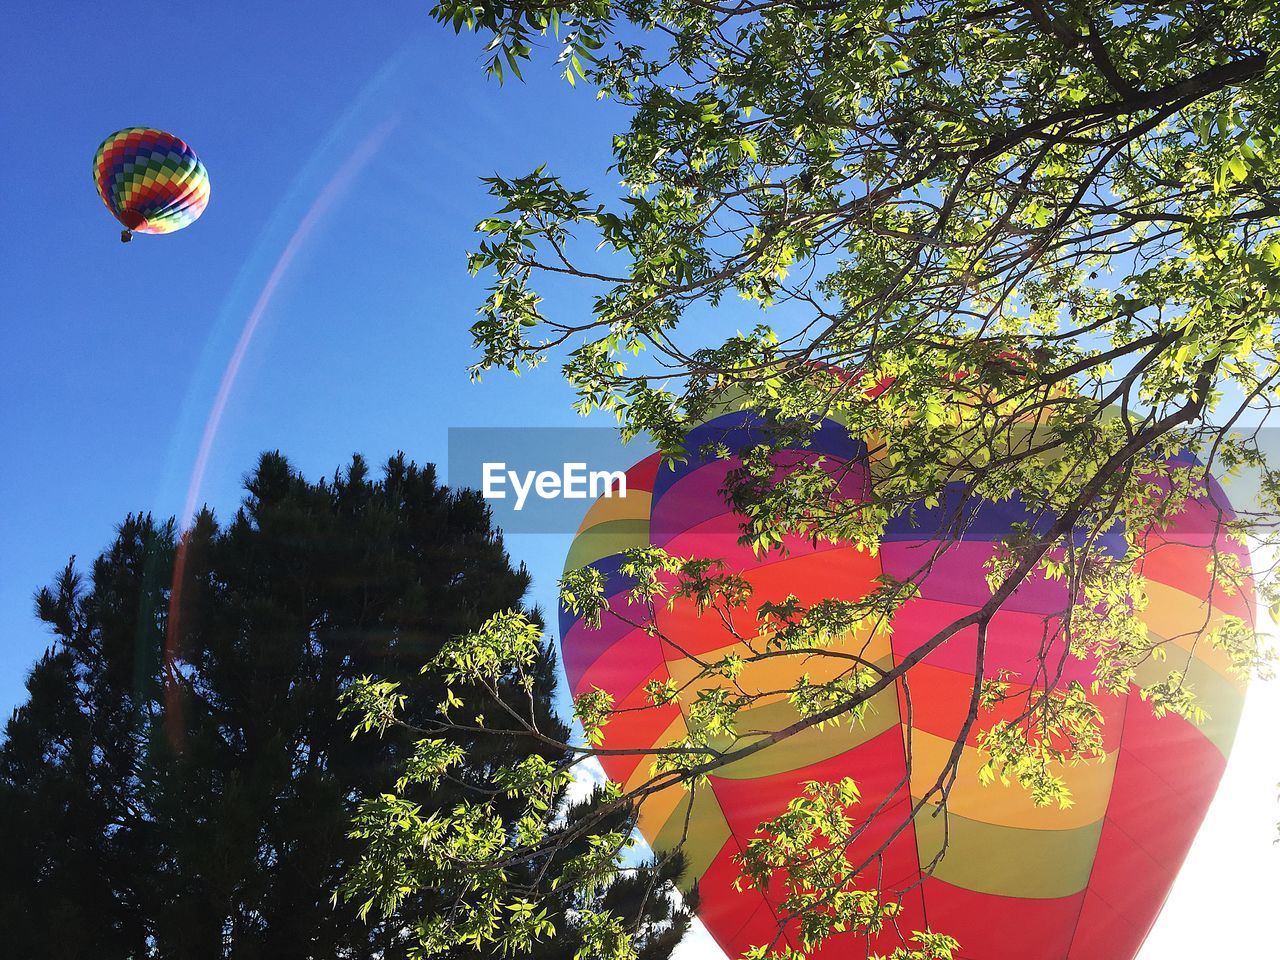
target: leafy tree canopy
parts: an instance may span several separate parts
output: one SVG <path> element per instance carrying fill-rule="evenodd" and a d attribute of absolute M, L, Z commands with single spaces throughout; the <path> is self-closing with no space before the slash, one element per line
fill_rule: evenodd
<path fill-rule="evenodd" d="M 969 626 L 983 632 L 1002 603 L 1033 573 L 1067 581 L 1072 602 L 1060 620 L 1070 652 L 1097 662 L 1093 691 L 1048 682 L 1025 690 L 1018 722 L 981 729 L 985 775 L 1018 781 L 1036 804 L 1071 802 L 1049 766 L 1097 761 L 1100 716 L 1090 698 L 1137 688 L 1155 711 L 1200 720 L 1204 713 L 1178 671 L 1139 683 L 1139 668 L 1164 656 L 1142 624 L 1141 532 L 1170 522 L 1205 490 L 1206 474 L 1250 469 L 1262 476 L 1262 502 L 1218 521 L 1226 537 L 1272 544 L 1280 476 L 1267 468 L 1257 439 L 1277 396 L 1275 319 L 1280 301 L 1280 21 L 1274 2 L 1097 3 L 838 0 L 440 1 L 435 19 L 488 37 L 488 69 L 499 78 L 519 73 L 547 46 L 571 83 L 585 83 L 631 111 L 612 142 L 620 196 L 598 199 L 545 168 L 486 181 L 498 204 L 469 263 L 491 283 L 472 330 L 479 355 L 475 371 L 518 370 L 556 357 L 578 394 L 580 411 L 611 411 L 627 437 L 648 434 L 668 457 L 681 458 L 688 429 L 727 407 L 753 408 L 774 433 L 745 455 L 726 492 L 745 519 L 742 537 L 759 551 L 779 550 L 787 533 L 875 547 L 886 523 L 963 488 L 948 504 L 958 539 L 978 502 L 1019 498 L 1038 523 L 1014 529 L 987 566 L 991 601 L 924 643 L 921 657 Z M 891 618 L 918 584 L 886 581 L 860 602 L 758 608 L 738 578 L 712 561 L 641 549 L 628 557 L 636 602 L 653 610 L 681 595 L 722 616 L 743 611 L 756 653 L 706 666 L 684 689 L 653 689 L 654 706 L 680 700 L 691 734 L 652 756 L 654 779 L 620 804 L 677 781 L 692 786 L 742 754 L 716 745 L 751 701 L 726 684 L 761 657 L 818 656 L 838 638 Z M 743 856 L 745 882 L 799 877 L 787 905 L 806 920 L 806 943 L 885 923 L 890 905 L 834 853 L 808 858 L 816 837 L 838 852 L 857 784 L 817 784 Z M 876 481 L 865 497 L 845 498 L 819 468 L 777 474 L 776 450 L 801 442 L 824 416 L 868 441 Z M 880 675 L 857 667 L 786 692 L 805 713 L 803 727 L 855 720 L 877 689 L 906 682 L 915 657 Z M 458 662 L 459 683 L 482 689 L 530 643 L 523 626 L 493 622 L 485 629 L 500 655 L 491 663 Z M 1246 673 L 1267 660 L 1253 623 L 1225 617 L 1206 639 Z M 589 569 L 565 578 L 565 604 L 589 616 L 609 616 L 599 576 Z M 986 676 L 978 663 L 966 733 L 1012 691 L 1007 678 Z M 1250 578 L 1236 552 L 1221 550 L 1210 563 L 1214 596 L 1233 594 Z M 597 745 L 616 715 L 607 695 L 580 698 L 576 715 Z M 566 280 L 595 293 L 588 317 L 557 310 L 553 296 Z M 925 931 L 897 955 L 948 957 L 946 936 Z M 491 862 L 544 856 L 554 842 L 508 843 Z M 1129 553 L 1108 558 L 1096 544 L 1119 523 Z M 944 804 L 959 749 L 934 790 Z"/>

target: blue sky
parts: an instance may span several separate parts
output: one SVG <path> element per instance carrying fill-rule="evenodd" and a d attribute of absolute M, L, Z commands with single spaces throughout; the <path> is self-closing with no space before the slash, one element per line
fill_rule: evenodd
<path fill-rule="evenodd" d="M 48 640 L 31 615 L 31 596 L 73 553 L 88 562 L 128 511 L 184 514 L 211 411 L 225 401 L 194 496 L 226 515 L 238 503 L 240 478 L 261 450 L 279 448 L 309 475 L 328 474 L 357 450 L 376 463 L 400 448 L 419 461 L 443 461 L 447 426 L 580 423 L 569 408 L 570 394 L 551 365 L 521 379 L 492 374 L 480 386 L 468 382 L 469 324 L 483 289 L 464 269 L 474 222 L 493 208 L 477 178 L 494 172 L 523 173 L 544 162 L 607 189 L 608 135 L 618 113 L 546 70 L 529 70 L 530 83 L 500 87 L 482 74 L 479 42 L 436 27 L 424 3 L 395 0 L 367 13 L 348 3 L 222 4 L 184 8 L 180 24 L 122 25 L 119 11 L 91 4 L 22 9 L 0 47 L 10 71 L 7 117 L 31 147 L 6 187 L 6 229 L 0 237 L 4 350 L 0 351 L 0 438 L 9 466 L 0 476 L 2 502 L 23 505 L 0 515 L 0 711 L 21 700 L 26 669 Z M 203 219 L 183 232 L 119 244 L 118 228 L 95 194 L 89 166 L 101 137 L 127 125 L 154 125 L 182 135 L 200 153 L 210 172 L 213 198 Z M 512 540 L 538 577 L 538 600 L 550 599 L 566 538 L 547 535 Z M 122 29 L 150 36 L 151 54 L 133 58 L 117 36 Z"/>
<path fill-rule="evenodd" d="M 31 595 L 75 553 L 87 564 L 129 510 L 181 515 L 192 498 L 228 515 L 240 498 L 240 479 L 262 449 L 281 449 L 310 476 L 329 473 L 359 450 L 375 463 L 400 448 L 418 461 L 443 461 L 448 426 L 579 424 L 553 365 L 518 380 L 499 375 L 473 386 L 464 371 L 473 358 L 466 330 L 482 289 L 464 270 L 474 222 L 492 209 L 477 177 L 495 172 L 519 175 L 544 162 L 580 183 L 608 193 L 609 136 L 623 117 L 583 88 L 570 89 L 548 65 L 526 71 L 528 83 L 501 87 L 483 77 L 479 41 L 434 26 L 424 0 L 386 0 L 367 6 L 329 1 L 190 5 L 156 13 L 77 2 L 14 7 L 0 36 L 10 161 L 0 242 L 0 443 L 6 466 L 0 473 L 0 549 L 0 710 L 4 715 L 23 698 L 23 677 L 48 640 L 32 615 Z M 1253 696 L 1225 788 L 1144 957 L 1179 957 L 1225 947 L 1221 928 L 1202 919 L 1216 910 L 1261 911 L 1280 894 L 1280 865 L 1274 837 L 1278 697 L 1273 686 Z M 203 219 L 180 234 L 119 244 L 118 227 L 96 197 L 89 171 L 94 150 L 105 134 L 127 125 L 157 125 L 187 139 L 207 163 L 213 198 Z M 536 601 L 550 607 L 568 535 L 527 535 L 510 538 L 512 553 L 532 567 Z M 220 410 L 202 471 L 197 469 L 212 411 Z M 684 949 L 685 958 L 717 956 L 701 938 Z M 1228 891 L 1214 878 L 1224 873 L 1257 881 Z M 586 310 L 584 293 L 567 292 L 560 308 Z M 1242 925 L 1241 955 L 1257 948 L 1249 925 Z"/>

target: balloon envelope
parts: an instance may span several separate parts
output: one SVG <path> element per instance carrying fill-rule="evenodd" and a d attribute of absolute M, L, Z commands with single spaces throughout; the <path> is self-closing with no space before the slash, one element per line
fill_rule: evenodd
<path fill-rule="evenodd" d="M 105 205 L 129 232 L 164 234 L 181 229 L 200 217 L 209 201 L 210 185 L 207 170 L 195 152 L 181 139 L 154 128 L 130 127 L 113 133 L 102 142 L 95 156 L 93 168 L 97 190 Z"/>
<path fill-rule="evenodd" d="M 1138 695 L 1092 697 L 1105 715 L 1105 761 L 1061 770 L 1076 802 L 1069 809 L 1037 808 L 1018 786 L 980 785 L 975 734 L 968 737 L 945 819 L 930 803 L 895 838 L 891 835 L 935 784 L 963 727 L 975 681 L 976 630 L 961 631 L 911 669 L 905 684 L 876 695 L 863 723 L 808 730 L 718 770 L 692 794 L 676 787 L 647 798 L 639 810 L 639 828 L 656 851 L 682 848 L 689 863 L 685 883 L 699 882 L 701 920 L 731 959 L 776 937 L 781 896 L 733 888 L 739 855 L 761 821 L 778 816 L 809 781 L 856 780 L 868 826 L 852 853 L 887 847 L 865 884 L 903 897 L 898 931 L 932 930 L 956 937 L 962 960 L 1132 960 L 1154 921 L 1217 787 L 1243 705 L 1244 687 L 1223 654 L 1199 637 L 1227 614 L 1253 621 L 1252 589 L 1225 597 L 1206 571 L 1214 549 L 1248 556 L 1222 533 L 1220 520 L 1232 517 L 1221 489 L 1212 483 L 1167 529 L 1137 532 L 1150 603 L 1143 616 L 1153 642 L 1165 642 L 1170 660 L 1141 666 L 1137 683 L 1156 683 L 1181 668 L 1210 715 L 1200 727 L 1174 715 L 1158 719 Z M 657 627 L 681 649 L 642 629 L 649 613 L 627 600 L 632 583 L 618 571 L 624 549 L 654 544 L 677 556 L 721 557 L 754 586 L 749 608 L 795 595 L 803 605 L 827 598 L 859 599 L 886 573 L 902 580 L 919 573 L 938 547 L 952 498 L 889 523 L 877 554 L 791 538 L 788 553 L 757 556 L 737 543 L 740 522 L 720 493 L 739 459 L 701 459 L 693 453 L 712 440 L 740 450 L 751 441 L 751 415 L 732 411 L 696 428 L 688 440 L 689 462 L 663 466 L 652 456 L 629 470 L 626 498 L 602 498 L 592 506 L 570 549 L 566 570 L 591 565 L 605 575 L 610 608 L 597 629 L 561 608 L 562 658 L 574 696 L 599 687 L 613 695 L 618 713 L 603 730 L 607 748 L 651 748 L 685 736 L 682 705 L 650 706 L 644 688 L 651 679 L 690 682 L 703 662 L 730 654 L 739 643 L 716 614 L 699 615 L 691 600 L 657 605 Z M 990 597 L 983 565 L 1015 521 L 1038 525 L 1016 498 L 974 509 L 965 533 L 917 581 L 921 591 L 896 614 L 891 631 L 847 638 L 842 648 L 887 669 Z M 1066 655 L 1058 625 L 1069 598 L 1062 583 L 1035 575 L 1019 588 L 989 625 L 985 676 L 1011 670 L 1015 692 L 1043 679 L 1043 663 L 1063 669 L 1059 682 L 1092 680 L 1093 663 Z M 840 489 L 854 498 L 873 483 L 865 446 L 836 422 L 823 422 L 807 452 L 788 452 L 795 463 L 820 453 L 830 464 L 846 464 Z M 786 690 L 803 674 L 818 682 L 844 670 L 840 661 L 780 656 L 749 666 L 736 681 L 747 693 Z M 786 695 L 766 696 L 739 717 L 738 730 L 774 731 L 799 719 Z M 814 956 L 843 960 L 892 951 L 900 936 L 889 930 L 869 944 L 856 933 L 834 936 Z M 651 758 L 606 755 L 601 761 L 611 779 L 633 788 L 651 776 Z M 1119 529 L 1108 531 L 1097 548 L 1121 557 L 1127 540 Z M 998 711 L 978 720 L 985 727 L 1002 717 Z M 927 867 L 945 847 L 946 854 L 930 875 Z M 799 948 L 793 923 L 786 936 Z"/>

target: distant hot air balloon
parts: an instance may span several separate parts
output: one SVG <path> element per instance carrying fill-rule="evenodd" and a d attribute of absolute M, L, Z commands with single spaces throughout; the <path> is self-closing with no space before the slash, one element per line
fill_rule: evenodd
<path fill-rule="evenodd" d="M 944 820 L 929 806 L 894 840 L 889 834 L 935 782 L 962 729 L 973 687 L 976 629 L 957 634 L 910 670 L 912 763 L 907 765 L 904 692 L 891 688 L 874 697 L 864 723 L 808 730 L 717 771 L 693 795 L 673 787 L 642 802 L 639 828 L 656 851 L 670 850 L 685 836 L 686 883 L 699 882 L 699 917 L 730 958 L 774 939 L 780 898 L 732 886 L 740 871 L 734 860 L 763 821 L 778 816 L 808 782 L 854 778 L 863 798 L 853 812 L 882 810 L 859 843 L 868 851 L 889 840 L 879 872 L 866 885 L 904 893 L 899 931 L 931 929 L 958 938 L 962 960 L 1132 960 L 1165 900 L 1220 779 L 1242 708 L 1245 688 L 1222 652 L 1197 639 L 1214 621 L 1232 613 L 1253 622 L 1252 588 L 1224 597 L 1206 570 L 1213 549 L 1248 557 L 1220 531 L 1219 510 L 1232 517 L 1222 490 L 1213 484 L 1167 528 L 1139 532 L 1150 605 L 1142 615 L 1153 639 L 1168 641 L 1170 661 L 1140 667 L 1139 683 L 1159 682 L 1173 668 L 1183 669 L 1210 716 L 1200 727 L 1174 715 L 1157 719 L 1137 695 L 1093 698 L 1105 714 L 1105 760 L 1063 772 L 1076 802 L 1070 809 L 1036 808 L 1018 787 L 981 786 L 976 773 L 981 761 L 970 735 L 950 798 L 945 856 L 930 877 L 922 870 L 944 846 Z M 680 644 L 680 650 L 642 629 L 649 615 L 625 596 L 632 585 L 619 571 L 622 550 L 654 544 L 677 556 L 721 557 L 754 585 L 751 608 L 795 594 L 801 603 L 865 596 L 882 572 L 906 580 L 933 553 L 949 503 L 891 521 L 876 555 L 846 545 L 789 540 L 789 555 L 757 555 L 737 543 L 740 521 L 720 494 L 737 459 L 702 459 L 695 453 L 713 441 L 743 450 L 755 428 L 750 413 L 729 411 L 692 431 L 689 462 L 665 466 L 650 456 L 627 473 L 627 497 L 601 498 L 592 506 L 569 551 L 566 570 L 592 565 L 605 576 L 610 607 L 598 629 L 561 608 L 562 658 L 575 696 L 599 687 L 613 695 L 617 712 L 604 730 L 606 748 L 650 748 L 685 735 L 681 705 L 653 707 L 644 688 L 651 679 L 686 682 L 699 672 L 693 657 L 717 661 L 738 643 L 717 615 L 700 616 L 692 599 L 657 605 L 658 628 Z M 854 652 L 886 668 L 990 597 L 983 564 L 1012 523 L 1032 520 L 1018 500 L 979 505 L 962 542 L 951 544 L 895 618 L 892 631 L 855 639 Z M 1021 586 L 989 625 L 985 675 L 1008 669 L 1030 684 L 1055 617 L 1068 605 L 1065 586 L 1036 575 Z M 841 481 L 848 497 L 875 482 L 865 446 L 837 422 L 824 421 L 806 452 L 788 452 L 795 462 L 819 453 L 831 463 L 854 464 Z M 736 679 L 746 690 L 785 690 L 805 671 L 818 680 L 843 668 L 784 656 L 752 665 Z M 773 696 L 741 715 L 738 730 L 773 731 L 799 717 L 784 696 Z M 631 788 L 651 777 L 651 759 L 619 754 L 601 757 L 608 777 Z M 869 946 L 856 933 L 829 939 L 816 955 L 827 960 L 862 960 Z M 1060 635 L 1046 652 L 1050 663 L 1064 662 L 1062 681 L 1091 681 L 1092 663 L 1064 656 Z M 1100 546 L 1114 557 L 1124 554 L 1124 536 L 1112 529 Z M 899 940 L 889 930 L 869 945 L 887 956 Z M 786 936 L 798 947 L 793 923 Z"/>
<path fill-rule="evenodd" d="M 200 217 L 209 201 L 210 185 L 207 170 L 195 152 L 182 139 L 153 128 L 131 127 L 117 131 L 103 141 L 95 156 L 93 168 L 97 191 L 108 209 L 125 227 L 120 239 L 127 243 L 134 233 L 166 234 L 181 229 Z"/>

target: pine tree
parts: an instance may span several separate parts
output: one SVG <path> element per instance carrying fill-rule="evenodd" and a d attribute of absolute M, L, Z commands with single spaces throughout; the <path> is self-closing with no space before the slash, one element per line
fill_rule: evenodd
<path fill-rule="evenodd" d="M 473 629 L 496 611 L 519 608 L 531 581 L 523 567 L 513 567 L 481 497 L 439 485 L 434 470 L 395 456 L 377 481 L 359 456 L 329 482 L 308 483 L 280 454 L 267 454 L 246 481 L 247 497 L 225 526 L 206 509 L 181 536 L 173 522 L 131 515 L 84 580 L 73 562 L 35 598 L 38 616 L 53 631 L 54 643 L 29 674 L 29 700 L 13 713 L 0 754 L 0 848 L 6 880 L 0 903 L 9 957 L 269 959 L 404 956 L 423 902 L 406 902 L 400 916 L 370 924 L 333 895 L 358 846 L 348 837 L 355 800 L 392 788 L 413 740 L 399 731 L 352 740 L 353 719 L 339 715 L 340 694 L 360 677 L 372 675 L 400 684 L 413 723 L 428 726 L 446 693 L 440 676 L 420 670 L 447 639 Z M 558 741 L 569 733 L 553 708 L 557 680 L 553 654 L 542 650 L 530 689 L 503 690 L 505 705 L 530 715 Z M 460 778 L 518 759 L 534 749 L 526 739 L 502 734 L 502 707 L 494 704 L 487 731 L 461 740 L 468 759 Z M 447 782 L 414 797 L 427 808 L 452 805 L 458 788 Z M 669 920 L 670 904 L 637 901 L 634 908 L 658 923 Z M 552 764 L 564 758 L 553 749 L 542 754 Z"/>

